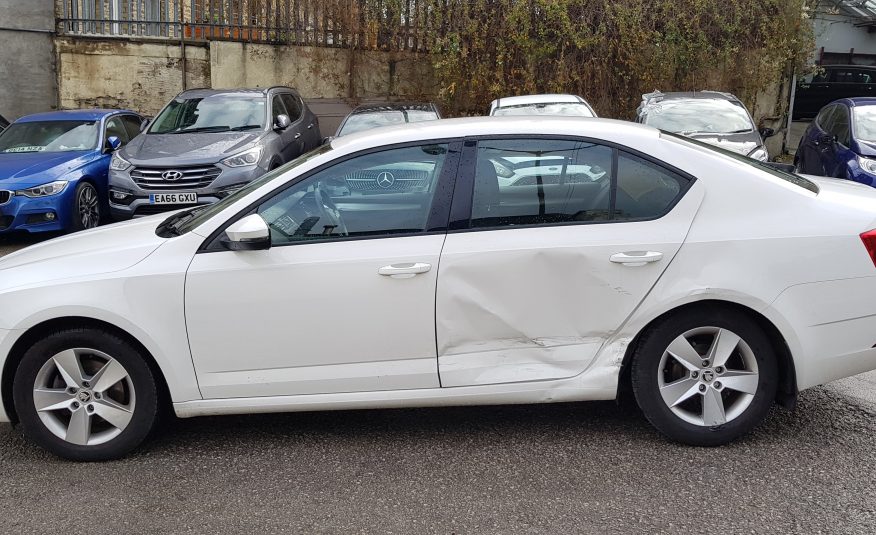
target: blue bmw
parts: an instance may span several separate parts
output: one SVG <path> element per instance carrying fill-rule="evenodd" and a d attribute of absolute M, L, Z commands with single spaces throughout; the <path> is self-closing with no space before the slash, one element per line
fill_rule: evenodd
<path fill-rule="evenodd" d="M 115 110 L 75 110 L 35 114 L 20 118 L 0 133 L 0 234 L 16 231 L 38 232 L 53 231 L 73 231 L 96 227 L 108 212 L 107 187 L 107 176 L 112 152 L 125 144 L 138 134 L 144 119 L 134 112 Z"/>
<path fill-rule="evenodd" d="M 848 179 L 876 187 L 876 97 L 857 97 L 837 100 L 823 107 L 804 133 L 795 155 L 795 164 L 798 172 L 808 174 Z"/>

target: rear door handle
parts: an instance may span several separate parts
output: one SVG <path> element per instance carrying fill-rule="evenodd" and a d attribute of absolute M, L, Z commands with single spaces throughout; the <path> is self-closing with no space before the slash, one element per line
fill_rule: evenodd
<path fill-rule="evenodd" d="M 659 261 L 663 258 L 663 253 L 652 251 L 632 251 L 628 252 L 625 252 L 613 254 L 610 258 L 611 262 L 633 267 L 646 265 L 646 264 Z"/>
<path fill-rule="evenodd" d="M 384 266 L 378 269 L 378 274 L 395 278 L 411 278 L 418 274 L 425 273 L 431 270 L 431 264 L 417 262 L 419 263 L 403 263 Z"/>

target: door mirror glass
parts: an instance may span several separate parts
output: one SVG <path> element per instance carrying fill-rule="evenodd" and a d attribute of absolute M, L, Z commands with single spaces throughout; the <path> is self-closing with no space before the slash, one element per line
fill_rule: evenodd
<path fill-rule="evenodd" d="M 119 149 L 122 145 L 120 138 L 116 136 L 109 136 L 106 143 L 106 147 L 108 151 L 114 151 Z"/>
<path fill-rule="evenodd" d="M 765 139 L 774 136 L 776 132 L 773 128 L 764 127 L 759 130 L 762 139 Z"/>
<path fill-rule="evenodd" d="M 227 249 L 236 251 L 251 250 L 261 250 L 270 248 L 271 244 L 270 231 L 267 224 L 262 217 L 257 214 L 252 214 L 241 219 L 230 225 L 225 231 L 225 237 L 220 241 Z"/>
<path fill-rule="evenodd" d="M 291 122 L 288 116 L 284 114 L 281 114 L 276 117 L 275 124 L 275 128 L 279 130 L 284 130 L 290 126 Z"/>

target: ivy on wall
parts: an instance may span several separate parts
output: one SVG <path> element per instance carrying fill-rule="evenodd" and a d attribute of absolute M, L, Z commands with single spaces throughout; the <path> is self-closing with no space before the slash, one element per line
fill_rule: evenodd
<path fill-rule="evenodd" d="M 806 16 L 809 0 L 430 0 L 434 20 L 431 24 L 431 56 L 440 97 L 450 115 L 482 114 L 492 99 L 507 95 L 559 92 L 584 95 L 601 116 L 631 119 L 642 94 L 657 89 L 668 91 L 711 89 L 734 92 L 750 106 L 758 94 L 788 77 L 793 68 L 802 69 L 815 46 L 811 26 Z"/>

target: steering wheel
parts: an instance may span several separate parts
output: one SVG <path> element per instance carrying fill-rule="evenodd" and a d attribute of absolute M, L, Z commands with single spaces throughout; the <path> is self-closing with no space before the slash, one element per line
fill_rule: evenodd
<path fill-rule="evenodd" d="M 316 187 L 314 191 L 316 203 L 322 217 L 329 221 L 332 226 L 344 236 L 348 235 L 347 229 L 343 221 L 339 210 L 328 194 L 323 193 L 320 187 Z"/>

